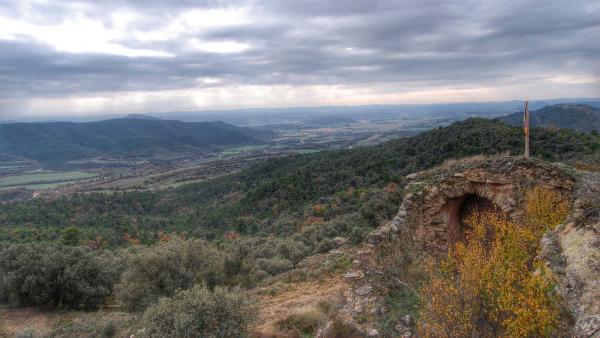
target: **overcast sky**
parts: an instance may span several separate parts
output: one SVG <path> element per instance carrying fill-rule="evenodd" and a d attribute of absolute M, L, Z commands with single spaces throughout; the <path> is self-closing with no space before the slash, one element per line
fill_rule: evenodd
<path fill-rule="evenodd" d="M 569 97 L 600 97 L 600 0 L 490 0 L 472 1 L 392 0 L 230 1 L 208 0 L 195 1 L 121 0 L 57 1 L 0 0 L 0 117 L 4 119 L 34 115 L 142 112 L 222 108 L 480 101 Z"/>

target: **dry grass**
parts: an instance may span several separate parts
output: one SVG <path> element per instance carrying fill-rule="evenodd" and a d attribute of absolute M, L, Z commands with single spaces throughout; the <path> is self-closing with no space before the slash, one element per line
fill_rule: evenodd
<path fill-rule="evenodd" d="M 258 326 L 254 330 L 253 337 L 291 337 L 298 336 L 293 332 L 285 332 L 286 326 L 303 325 L 309 326 L 321 320 L 320 316 L 327 315 L 327 311 L 324 307 L 324 303 L 339 303 L 342 291 L 348 287 L 342 276 L 335 276 L 317 280 L 310 280 L 287 284 L 277 283 L 277 292 L 266 292 L 260 289 L 256 291 L 261 312 Z"/>
<path fill-rule="evenodd" d="M 486 155 L 482 154 L 470 156 L 458 159 L 448 159 L 443 162 L 439 167 L 444 170 L 448 171 L 452 171 L 459 167 L 467 166 L 471 164 L 477 164 L 486 161 L 492 160 L 496 160 L 509 157 L 511 156 L 509 152 L 502 152 L 496 154 Z"/>
<path fill-rule="evenodd" d="M 100 337 L 107 333 L 106 327 L 110 325 L 114 327 L 114 336 L 119 337 L 128 336 L 132 333 L 136 332 L 140 325 L 139 319 L 134 315 L 126 313 L 101 311 L 93 312 L 67 311 L 43 311 L 30 308 L 16 309 L 0 307 L 0 337 L 15 337 L 19 333 L 30 331 L 34 337 L 65 337 L 88 336 L 96 336 Z"/>
<path fill-rule="evenodd" d="M 49 331 L 51 326 L 50 324 L 56 315 L 40 312 L 36 310 L 28 308 L 24 309 L 14 309 L 0 308 L 0 326 L 9 336 L 13 336 L 18 332 L 24 331 L 26 329 L 31 329 L 36 332 L 45 333 Z"/>

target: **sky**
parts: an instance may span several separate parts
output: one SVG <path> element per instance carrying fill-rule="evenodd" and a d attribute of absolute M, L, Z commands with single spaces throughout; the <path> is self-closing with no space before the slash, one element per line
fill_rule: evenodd
<path fill-rule="evenodd" d="M 54 1 L 0 0 L 0 119 L 40 116 L 153 112 L 262 107 L 497 101 L 528 98 L 545 99 L 564 97 L 600 97 L 600 0 L 446 0 L 304 0 L 197 0 L 124 0 Z"/>

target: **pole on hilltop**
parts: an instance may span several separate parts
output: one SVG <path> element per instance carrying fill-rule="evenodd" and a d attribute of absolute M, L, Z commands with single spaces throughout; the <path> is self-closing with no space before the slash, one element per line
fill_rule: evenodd
<path fill-rule="evenodd" d="M 525 159 L 529 159 L 530 155 L 529 138 L 529 118 L 528 101 L 525 101 L 524 118 L 523 122 L 523 126 L 525 137 L 525 153 L 524 155 Z"/>

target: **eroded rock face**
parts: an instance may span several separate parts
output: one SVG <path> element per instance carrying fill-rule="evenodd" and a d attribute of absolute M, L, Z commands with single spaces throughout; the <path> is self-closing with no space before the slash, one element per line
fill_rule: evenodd
<path fill-rule="evenodd" d="M 565 224 L 546 234 L 542 242 L 541 258 L 554 273 L 558 280 L 557 291 L 564 301 L 563 305 L 574 323 L 571 333 L 573 337 L 584 338 L 600 338 L 600 204 L 600 173 L 582 173 L 576 190 L 574 194 L 573 213 Z"/>

